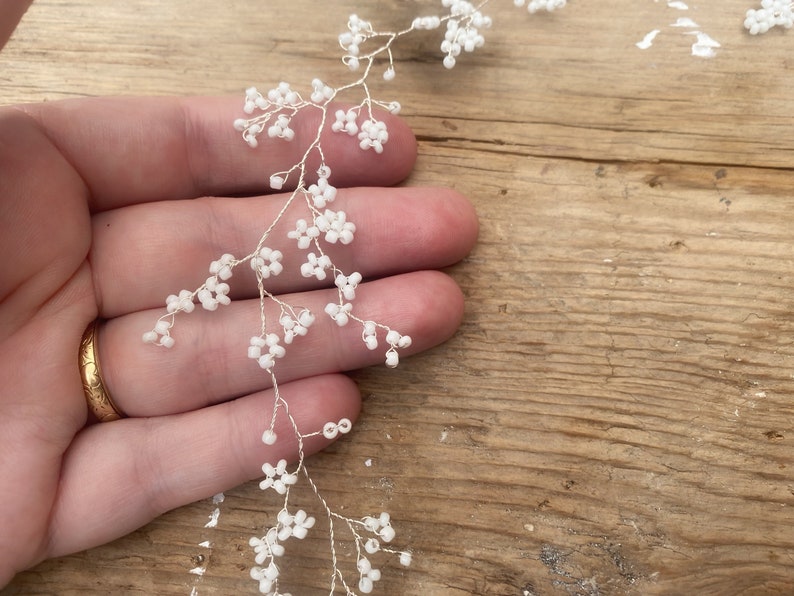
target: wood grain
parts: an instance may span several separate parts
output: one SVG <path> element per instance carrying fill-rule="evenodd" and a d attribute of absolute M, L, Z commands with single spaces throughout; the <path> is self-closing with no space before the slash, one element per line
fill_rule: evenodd
<path fill-rule="evenodd" d="M 434 35 L 407 41 L 397 49 L 398 79 L 375 90 L 378 97 L 399 99 L 420 141 L 421 156 L 409 184 L 451 185 L 472 198 L 481 218 L 481 241 L 467 260 L 449 270 L 467 295 L 467 314 L 459 334 L 445 345 L 405 362 L 398 370 L 368 369 L 354 374 L 366 397 L 363 416 L 352 435 L 309 463 L 328 500 L 351 511 L 391 511 L 400 541 L 415 550 L 411 568 L 385 567 L 379 593 L 436 595 L 657 594 L 794 594 L 794 344 L 792 244 L 794 140 L 794 81 L 790 32 L 747 37 L 740 26 L 747 2 L 694 3 L 686 14 L 723 45 L 711 60 L 691 56 L 692 36 L 669 26 L 682 13 L 654 1 L 572 2 L 562 12 L 531 18 L 506 5 L 494 6 L 495 26 L 484 48 L 448 73 L 441 68 Z M 0 59 L 0 100 L 6 103 L 106 94 L 237 93 L 251 83 L 344 79 L 334 40 L 349 11 L 395 26 L 436 5 L 412 0 L 382 0 L 377 7 L 348 1 L 196 2 L 48 0 L 35 3 Z M 170 513 L 124 539 L 94 550 L 48 562 L 20 575 L 2 594 L 190 594 L 253 593 L 247 538 L 275 505 L 252 483 L 229 492 L 217 530 L 203 529 L 211 505 L 204 501 Z M 326 542 L 318 531 L 291 555 L 285 574 L 293 594 L 323 593 L 328 577 Z M 206 576 L 189 575 L 200 554 L 210 558 Z M 657 27 L 661 32 L 647 51 L 633 45 Z M 195 545 L 211 537 L 214 547 L 205 553 Z"/>

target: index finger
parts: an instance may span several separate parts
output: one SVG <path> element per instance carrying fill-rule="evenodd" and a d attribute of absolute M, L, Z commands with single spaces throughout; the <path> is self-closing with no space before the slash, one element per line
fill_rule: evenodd
<path fill-rule="evenodd" d="M 259 147 L 250 149 L 233 126 L 233 121 L 242 114 L 242 100 L 233 98 L 191 97 L 185 98 L 90 98 L 18 106 L 33 118 L 85 181 L 92 211 L 102 211 L 136 203 L 214 195 L 230 195 L 260 192 L 267 188 L 270 174 L 290 168 L 301 160 L 308 145 L 315 137 L 322 116 L 319 108 L 303 109 L 291 120 L 296 139 L 290 141 L 261 135 Z M 416 156 L 416 142 L 408 126 L 395 116 L 384 112 L 381 117 L 389 129 L 389 142 L 383 146 L 383 155 L 361 150 L 355 138 L 325 130 L 322 140 L 327 164 L 333 172 L 335 187 L 357 185 L 380 186 L 397 183 L 409 174 Z M 320 165 L 314 154 L 308 164 L 311 172 Z"/>

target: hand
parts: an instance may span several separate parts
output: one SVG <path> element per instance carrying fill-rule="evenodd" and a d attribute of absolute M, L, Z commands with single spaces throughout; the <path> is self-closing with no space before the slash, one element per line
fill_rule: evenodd
<path fill-rule="evenodd" d="M 42 560 L 99 545 L 138 528 L 165 511 L 214 494 L 261 475 L 261 463 L 297 455 L 291 431 L 282 426 L 275 446 L 261 443 L 273 400 L 269 376 L 245 356 L 249 337 L 259 331 L 259 300 L 252 271 L 234 270 L 231 306 L 179 315 L 172 333 L 178 342 L 171 350 L 144 344 L 140 338 L 164 312 L 165 295 L 203 283 L 209 263 L 224 252 L 247 255 L 289 195 L 256 196 L 270 174 L 296 163 L 314 124 L 304 121 L 292 143 L 268 141 L 250 150 L 231 127 L 238 100 L 206 99 L 91 99 L 0 109 L 0 454 L 0 501 L 5 515 L 0 540 L 0 587 L 18 572 Z M 454 332 L 462 314 L 462 297 L 455 283 L 434 269 L 458 261 L 474 244 L 477 226 L 472 206 L 453 191 L 422 188 L 340 188 L 334 207 L 344 209 L 358 228 L 353 245 L 329 251 L 338 267 L 372 278 L 357 291 L 356 311 L 414 337 L 409 354 L 442 342 Z M 297 270 L 306 257 L 286 235 L 296 218 L 290 212 L 273 236 L 284 254 L 285 272 L 269 281 L 268 290 L 319 314 L 307 337 L 299 337 L 277 367 L 281 393 L 303 429 L 320 429 L 325 421 L 356 417 L 360 397 L 354 384 L 338 372 L 383 362 L 383 352 L 366 350 L 359 327 L 339 327 L 323 315 L 323 306 L 336 298 L 335 288 L 302 277 Z M 415 158 L 415 142 L 409 130 L 395 118 L 388 119 L 391 137 L 383 156 L 361 151 L 346 135 L 330 135 L 323 142 L 335 186 L 393 184 L 408 174 Z M 78 371 L 77 350 L 85 327 L 99 316 L 103 321 L 98 332 L 99 357 L 107 387 L 126 419 L 92 425 Z M 306 454 L 322 449 L 329 442 L 321 436 L 306 441 Z"/>

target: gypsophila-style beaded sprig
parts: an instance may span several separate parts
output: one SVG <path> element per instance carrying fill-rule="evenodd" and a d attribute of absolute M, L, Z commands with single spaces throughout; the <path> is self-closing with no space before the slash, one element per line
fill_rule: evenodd
<path fill-rule="evenodd" d="M 267 289 L 266 281 L 284 271 L 284 254 L 276 248 L 272 233 L 296 200 L 305 203 L 305 216 L 296 220 L 286 237 L 305 253 L 305 260 L 298 265 L 302 277 L 334 281 L 338 298 L 325 306 L 324 313 L 340 327 L 353 323 L 360 325 L 362 341 L 369 350 L 377 350 L 385 342 L 384 363 L 391 368 L 399 364 L 399 351 L 411 345 L 411 338 L 388 326 L 356 314 L 354 307 L 357 289 L 363 279 L 360 272 L 340 270 L 325 252 L 326 245 L 353 243 L 357 230 L 344 211 L 331 209 L 336 193 L 320 139 L 324 130 L 356 138 L 360 149 L 381 153 L 390 136 L 385 122 L 378 119 L 376 107 L 397 114 L 402 106 L 396 101 L 380 101 L 371 96 L 368 81 L 375 68 L 382 66 L 382 79 L 392 80 L 396 75 L 392 49 L 396 40 L 411 33 L 447 27 L 440 46 L 444 68 L 454 68 L 461 54 L 471 52 L 484 45 L 483 33 L 493 22 L 480 11 L 490 0 L 475 5 L 465 0 L 441 0 L 445 14 L 417 17 L 403 30 L 385 32 L 377 31 L 371 22 L 351 14 L 346 31 L 339 36 L 343 62 L 351 72 L 361 73 L 351 82 L 335 88 L 315 78 L 306 98 L 284 81 L 263 94 L 253 86 L 246 90 L 242 110 L 245 115 L 232 123 L 249 146 L 256 149 L 261 135 L 293 142 L 292 118 L 305 110 L 318 110 L 320 121 L 300 160 L 288 169 L 268 175 L 272 190 L 294 187 L 252 251 L 241 259 L 226 253 L 210 263 L 207 280 L 195 290 L 184 289 L 166 298 L 166 312 L 142 338 L 145 342 L 169 348 L 176 343 L 171 333 L 177 314 L 193 312 L 197 301 L 208 312 L 231 303 L 229 282 L 238 266 L 248 263 L 256 275 L 260 307 L 260 329 L 249 340 L 247 355 L 270 376 L 275 399 L 261 438 L 267 446 L 276 443 L 275 425 L 280 414 L 286 417 L 298 443 L 298 462 L 291 467 L 286 460 L 263 463 L 260 487 L 284 498 L 274 524 L 250 540 L 255 562 L 249 573 L 267 596 L 288 596 L 279 589 L 280 571 L 277 560 L 287 552 L 284 543 L 291 538 L 303 539 L 315 524 L 315 518 L 303 510 L 290 507 L 290 492 L 302 476 L 315 495 L 328 522 L 332 571 L 329 595 L 340 585 L 348 595 L 355 593 L 337 559 L 337 531 L 340 525 L 349 534 L 356 553 L 357 589 L 362 593 L 371 593 L 382 574 L 370 559 L 381 553 L 395 555 L 403 566 L 411 565 L 411 551 L 388 548 L 396 535 L 388 512 L 356 518 L 341 515 L 326 502 L 305 467 L 304 440 L 321 434 L 329 440 L 351 431 L 351 420 L 327 421 L 321 429 L 304 432 L 290 413 L 289 402 L 280 395 L 277 377 L 278 362 L 296 340 L 310 332 L 316 313 L 284 302 Z M 526 7 L 530 14 L 564 7 L 567 0 L 514 0 L 516 7 Z M 353 108 L 334 109 L 332 103 L 343 93 L 357 92 L 364 96 Z M 308 159 L 320 158 L 315 182 L 309 184 Z M 268 303 L 275 304 L 279 314 L 273 321 L 265 314 Z M 217 521 L 217 508 L 212 521 Z"/>

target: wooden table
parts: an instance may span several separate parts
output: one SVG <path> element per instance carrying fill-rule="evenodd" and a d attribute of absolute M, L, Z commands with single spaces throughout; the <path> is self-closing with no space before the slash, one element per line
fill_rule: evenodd
<path fill-rule="evenodd" d="M 450 270 L 468 297 L 465 321 L 453 340 L 390 371 L 381 367 L 354 373 L 366 397 L 362 418 L 351 435 L 309 463 L 327 498 L 349 511 L 391 511 L 400 543 L 414 550 L 414 563 L 408 570 L 389 562 L 377 594 L 434 594 L 794 594 L 794 249 L 794 175 L 794 30 L 750 37 L 741 26 L 750 1 L 692 2 L 687 12 L 655 0 L 573 1 L 562 12 L 531 16 L 507 2 L 495 2 L 486 46 L 447 72 L 441 65 L 438 30 L 408 39 L 397 48 L 398 78 L 379 94 L 398 99 L 419 140 L 421 156 L 408 184 L 450 185 L 472 198 L 482 219 L 480 242 L 468 259 Z M 281 80 L 347 82 L 335 39 L 352 11 L 389 29 L 436 10 L 436 3 L 395 0 L 368 2 L 157 0 L 120 1 L 38 0 L 0 57 L 0 101 L 7 103 L 106 94 L 238 94 L 251 83 L 266 89 Z M 213 594 L 256 593 L 247 571 L 252 557 L 246 540 L 277 504 L 252 483 L 227 492 L 218 529 L 203 528 L 212 505 L 206 501 L 174 511 L 127 537 L 89 552 L 50 561 L 18 577 L 2 594 Z M 328 578 L 326 539 L 310 537 L 286 566 L 284 588 L 298 594 L 322 593 Z M 721 45 L 712 59 L 692 56 L 693 28 L 670 26 L 684 16 Z M 656 28 L 660 31 L 647 50 L 634 45 Z M 208 569 L 203 577 L 188 573 L 199 565 Z M 210 538 L 211 551 L 196 546 Z"/>

